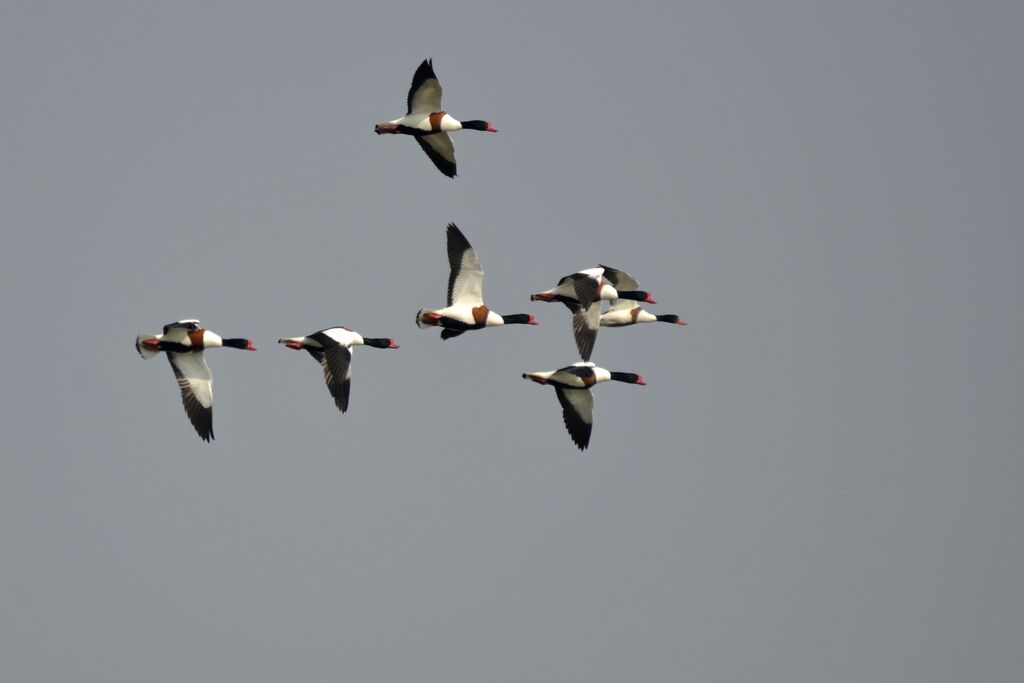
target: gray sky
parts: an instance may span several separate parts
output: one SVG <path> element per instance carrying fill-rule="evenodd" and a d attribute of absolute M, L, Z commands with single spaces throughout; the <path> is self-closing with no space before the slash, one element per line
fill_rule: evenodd
<path fill-rule="evenodd" d="M 1024 671 L 1021 461 L 1024 136 L 1020 4 L 703 2 L 675 5 L 565 3 L 289 4 L 5 3 L 0 8 L 0 224 L 0 297 L 6 328 L 0 469 L 0 678 L 12 681 L 412 681 L 1010 681 Z M 650 386 L 600 385 L 592 447 L 581 455 L 565 433 L 553 391 L 521 380 L 522 371 L 554 369 L 577 359 L 564 307 L 527 300 L 566 273 L 601 262 L 628 270 L 689 327 L 651 326 L 600 332 L 593 360 L 612 370 L 643 372 Z M 216 442 L 203 445 L 187 422 L 167 362 L 136 357 L 134 335 L 192 316 L 224 335 L 253 337 L 260 353 L 213 352 Z M 444 225 L 462 227 L 486 268 L 485 297 L 497 312 L 535 312 L 541 326 L 487 330 L 447 342 L 413 324 L 415 310 L 445 300 Z M 445 179 L 410 139 L 374 136 L 373 124 L 402 114 L 413 69 L 431 56 L 454 117 L 492 119 L 500 134 L 458 133 L 459 179 Z M 401 343 L 401 351 L 356 350 L 350 412 L 339 415 L 312 360 L 273 342 L 338 323 Z"/>

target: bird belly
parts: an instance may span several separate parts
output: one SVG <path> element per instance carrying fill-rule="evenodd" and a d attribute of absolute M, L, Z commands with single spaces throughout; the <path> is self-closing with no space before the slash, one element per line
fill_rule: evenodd
<path fill-rule="evenodd" d="M 432 119 L 436 115 L 424 113 L 413 113 L 405 116 L 394 121 L 399 127 L 399 132 L 404 132 L 408 134 L 419 135 L 435 132 L 440 129 L 434 127 Z"/>

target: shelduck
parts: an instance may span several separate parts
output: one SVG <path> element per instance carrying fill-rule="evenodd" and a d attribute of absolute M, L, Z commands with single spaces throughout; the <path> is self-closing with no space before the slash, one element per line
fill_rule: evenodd
<path fill-rule="evenodd" d="M 628 299 L 650 303 L 656 303 L 649 292 L 638 290 L 620 290 L 609 282 L 605 282 L 602 278 L 605 272 L 604 266 L 582 270 L 560 279 L 556 287 L 548 290 L 531 295 L 531 301 L 560 302 L 572 308 L 571 304 L 577 304 L 587 309 L 594 300 Z M 624 275 L 621 271 L 615 271 Z"/>
<path fill-rule="evenodd" d="M 493 133 L 497 131 L 490 122 L 481 120 L 459 121 L 444 111 L 441 103 L 442 89 L 432 67 L 432 61 L 428 59 L 422 62 L 415 72 L 407 99 L 407 111 L 406 116 L 375 125 L 376 134 L 400 134 L 413 136 L 430 159 L 445 176 L 452 177 L 456 175 L 456 161 L 453 143 L 448 133 L 464 129 L 484 131 Z"/>
<path fill-rule="evenodd" d="M 601 315 L 599 319 L 600 326 L 616 327 L 627 326 L 639 323 L 658 322 L 686 325 L 686 321 L 681 319 L 678 315 L 670 314 L 655 315 L 643 310 L 638 301 L 624 298 L 619 298 L 612 301 L 609 310 Z M 604 270 L 604 277 L 609 280 L 616 289 L 638 291 L 639 283 L 631 276 L 623 271 L 605 266 L 601 266 Z"/>
<path fill-rule="evenodd" d="M 207 442 L 214 438 L 212 423 L 212 375 L 204 357 L 204 349 L 224 347 L 256 351 L 251 340 L 239 338 L 224 339 L 211 331 L 201 327 L 199 320 L 187 319 L 164 325 L 162 335 L 138 335 L 135 343 L 136 349 L 143 358 L 148 359 L 161 352 L 166 353 L 180 389 L 185 412 L 201 439 Z"/>
<path fill-rule="evenodd" d="M 419 327 L 442 327 L 441 338 L 446 340 L 460 335 L 469 330 L 512 324 L 537 325 L 532 314 L 499 315 L 484 305 L 482 295 L 483 271 L 477 254 L 463 234 L 453 222 L 447 226 L 447 248 L 450 270 L 447 294 L 447 306 L 441 310 L 422 309 L 416 313 L 416 322 Z"/>
<path fill-rule="evenodd" d="M 609 371 L 590 362 L 580 362 L 552 371 L 524 373 L 521 377 L 543 385 L 553 385 L 558 399 L 562 407 L 563 421 L 572 440 L 581 451 L 588 447 L 593 425 L 593 398 L 590 390 L 595 384 L 609 380 L 641 385 L 646 385 L 641 374 Z"/>
<path fill-rule="evenodd" d="M 343 413 L 348 409 L 352 372 L 351 367 L 352 347 L 362 345 L 387 349 L 399 349 L 392 338 L 367 338 L 347 327 L 338 326 L 321 330 L 302 337 L 281 338 L 277 341 L 291 349 L 307 351 L 321 364 L 326 384 L 339 410 Z"/>
<path fill-rule="evenodd" d="M 623 299 L 614 300 L 608 311 L 602 314 L 599 319 L 599 325 L 606 327 L 623 327 L 641 323 L 662 322 L 684 326 L 688 323 L 675 314 L 652 314 L 641 307 L 637 302 Z"/>
<path fill-rule="evenodd" d="M 647 291 L 631 290 L 619 291 L 614 284 L 604 279 L 606 269 L 602 266 L 582 270 L 560 279 L 556 287 L 548 290 L 530 295 L 532 301 L 560 302 L 566 305 L 572 313 L 572 330 L 578 350 L 583 361 L 589 361 L 595 344 L 601 316 L 600 302 L 604 300 L 624 299 L 655 302 Z"/>

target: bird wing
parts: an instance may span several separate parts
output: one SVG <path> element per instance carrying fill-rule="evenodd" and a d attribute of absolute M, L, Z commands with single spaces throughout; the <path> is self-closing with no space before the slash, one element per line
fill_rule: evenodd
<path fill-rule="evenodd" d="M 604 276 L 617 290 L 628 291 L 635 291 L 639 290 L 639 283 L 630 275 L 623 271 L 602 265 L 600 267 L 604 269 Z"/>
<path fill-rule="evenodd" d="M 589 308 L 592 303 L 597 297 L 600 284 L 598 280 L 585 274 L 578 273 L 568 277 L 572 278 L 575 294 L 580 303 L 583 308 Z"/>
<path fill-rule="evenodd" d="M 450 270 L 447 296 L 448 306 L 457 305 L 478 306 L 483 305 L 482 286 L 484 273 L 477 254 L 463 234 L 453 222 L 447 227 L 447 248 Z"/>
<path fill-rule="evenodd" d="M 213 401 L 212 384 L 212 375 L 202 352 L 181 353 L 169 352 L 167 356 L 176 377 L 181 393 L 183 405 L 187 416 L 201 438 L 207 442 L 214 438 L 212 426 L 212 405 Z"/>
<path fill-rule="evenodd" d="M 457 175 L 457 171 L 454 147 L 451 138 L 446 132 L 442 131 L 414 137 L 423 150 L 439 170 L 446 176 L 451 178 Z"/>
<path fill-rule="evenodd" d="M 585 389 L 565 389 L 555 386 L 556 394 L 563 410 L 563 421 L 572 440 L 581 451 L 588 447 L 592 429 L 593 417 L 593 398 L 591 392 Z"/>
<path fill-rule="evenodd" d="M 166 324 L 163 328 L 164 335 L 166 335 L 172 330 L 179 330 L 190 331 L 200 329 L 200 321 L 195 319 L 188 319 Z"/>
<path fill-rule="evenodd" d="M 187 339 L 189 332 L 201 329 L 198 320 L 186 320 L 168 324 L 163 327 L 163 332 L 162 341 L 174 343 L 182 343 Z"/>
<path fill-rule="evenodd" d="M 640 303 L 634 300 L 626 299 L 616 299 L 611 302 L 608 312 L 610 313 L 614 311 L 624 310 L 629 311 L 635 308 L 640 307 Z M 629 291 L 628 289 L 623 291 Z"/>
<path fill-rule="evenodd" d="M 415 72 L 407 99 L 407 114 L 420 113 L 433 113 L 443 111 L 441 104 L 442 94 L 442 88 L 432 68 L 432 61 L 428 59 L 422 62 Z"/>
<path fill-rule="evenodd" d="M 600 323 L 601 307 L 601 301 L 597 300 L 592 302 L 588 308 L 577 307 L 573 310 L 572 325 L 575 341 L 581 357 L 583 361 L 589 361 L 595 344 Z"/>
<path fill-rule="evenodd" d="M 320 353 L 320 361 L 323 368 L 324 376 L 327 386 L 339 410 L 344 413 L 348 408 L 351 379 L 351 350 L 344 346 L 335 346 L 326 349 Z"/>

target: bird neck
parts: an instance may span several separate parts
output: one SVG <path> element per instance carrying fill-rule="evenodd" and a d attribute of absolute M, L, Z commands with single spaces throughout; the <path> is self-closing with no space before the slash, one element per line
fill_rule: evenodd
<path fill-rule="evenodd" d="M 616 293 L 618 294 L 617 298 L 632 300 L 643 302 L 647 302 L 650 297 L 648 292 L 639 290 L 633 291 L 621 291 L 621 290 Z"/>
<path fill-rule="evenodd" d="M 393 339 L 387 338 L 367 338 L 363 337 L 363 344 L 365 345 L 380 348 L 398 348 Z"/>
<path fill-rule="evenodd" d="M 222 346 L 227 347 L 245 350 L 255 350 L 253 343 L 251 340 L 239 338 L 222 339 Z"/>
<path fill-rule="evenodd" d="M 489 122 L 480 120 L 472 120 L 468 121 L 462 121 L 461 125 L 463 129 L 469 129 L 490 132 L 496 132 L 493 127 Z"/>
<path fill-rule="evenodd" d="M 536 323 L 532 314 L 523 313 L 521 314 L 510 314 L 501 316 L 505 324 L 524 324 L 535 325 Z"/>

